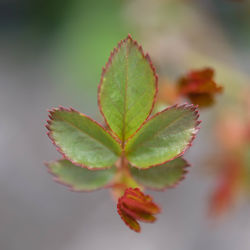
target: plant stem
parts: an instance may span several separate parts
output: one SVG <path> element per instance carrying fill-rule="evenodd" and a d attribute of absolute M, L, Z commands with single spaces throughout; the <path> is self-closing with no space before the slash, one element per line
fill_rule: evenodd
<path fill-rule="evenodd" d="M 121 167 L 120 165 L 121 172 L 123 172 L 125 174 L 129 174 L 128 162 L 125 156 L 124 151 L 121 156 Z"/>

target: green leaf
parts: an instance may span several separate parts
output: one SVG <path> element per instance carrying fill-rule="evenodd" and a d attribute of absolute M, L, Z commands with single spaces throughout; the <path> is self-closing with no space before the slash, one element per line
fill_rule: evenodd
<path fill-rule="evenodd" d="M 54 176 L 54 180 L 69 187 L 73 191 L 90 191 L 105 187 L 111 182 L 117 168 L 113 167 L 108 169 L 100 170 L 95 171 L 80 167 L 73 164 L 68 160 L 62 159 L 57 161 L 45 164 L 49 167 L 48 168 L 50 173 Z"/>
<path fill-rule="evenodd" d="M 150 114 L 152 110 L 157 90 L 157 77 L 153 66 L 148 55 L 144 55 L 141 47 L 129 35 L 125 40 L 121 41 L 111 54 L 108 62 L 103 70 L 98 96 L 100 110 L 112 131 L 120 138 L 122 142 L 126 141 L 140 126 Z"/>
<path fill-rule="evenodd" d="M 126 155 L 131 165 L 140 168 L 146 168 L 164 163 L 180 156 L 184 153 L 186 149 L 190 147 L 192 141 L 198 129 L 197 127 L 200 122 L 197 121 L 198 117 L 199 116 L 195 106 L 186 104 L 181 106 L 176 105 L 166 109 L 158 113 L 148 120 L 145 123 L 141 128 L 127 143 L 125 147 Z"/>
<path fill-rule="evenodd" d="M 131 173 L 134 179 L 140 184 L 148 188 L 154 189 L 157 190 L 161 190 L 167 188 L 172 187 L 181 181 L 184 177 L 187 172 L 185 167 L 189 166 L 187 162 L 183 159 L 181 158 L 177 158 L 173 160 L 162 165 L 154 167 L 147 169 L 140 169 L 132 167 L 131 168 Z"/>
<path fill-rule="evenodd" d="M 47 127 L 49 131 L 48 135 L 57 146 L 59 150 L 64 156 L 66 158 L 73 162 L 74 164 L 84 166 L 88 168 L 104 168 L 111 167 L 116 161 L 121 153 L 121 148 L 119 143 L 102 127 L 88 117 L 72 109 L 69 110 L 62 108 L 51 110 L 50 115 L 51 120 L 48 123 Z"/>

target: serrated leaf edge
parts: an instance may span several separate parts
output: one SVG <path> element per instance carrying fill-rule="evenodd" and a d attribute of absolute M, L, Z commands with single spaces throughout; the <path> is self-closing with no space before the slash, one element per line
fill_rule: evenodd
<path fill-rule="evenodd" d="M 186 103 L 182 104 L 176 104 L 169 107 L 157 113 L 148 119 L 146 119 L 143 123 L 132 136 L 128 138 L 127 143 L 138 133 L 140 129 L 142 129 L 145 124 L 156 117 L 157 116 L 164 112 L 174 108 L 177 109 L 183 109 L 190 110 L 194 112 L 194 117 L 196 121 L 195 124 L 195 130 L 192 134 L 191 138 L 187 145 L 183 150 L 183 151 L 174 157 L 169 160 L 163 162 L 158 164 L 150 165 L 149 167 L 143 168 L 140 167 L 133 164 L 128 160 L 130 165 L 137 168 L 146 170 L 147 169 L 161 165 L 171 161 L 182 156 L 192 145 L 193 142 L 200 128 L 200 126 L 199 126 L 202 121 L 197 119 L 200 117 L 198 109 L 198 105 L 188 104 L 189 103 Z M 126 149 L 126 144 L 125 147 Z"/>
<path fill-rule="evenodd" d="M 87 166 L 83 164 L 78 163 L 68 157 L 63 151 L 60 146 L 56 143 L 54 138 L 53 137 L 52 132 L 53 132 L 51 128 L 50 127 L 52 121 L 54 120 L 52 116 L 53 112 L 59 111 L 72 112 L 78 113 L 80 115 L 88 118 L 89 119 L 101 128 L 111 136 L 120 146 L 121 148 L 121 144 L 119 140 L 115 137 L 106 129 L 96 121 L 94 120 L 90 117 L 84 114 L 83 114 L 76 110 L 71 107 L 68 109 L 64 107 L 60 106 L 57 108 L 53 108 L 49 110 L 48 111 L 50 120 L 47 120 L 47 124 L 45 124 L 45 128 L 46 127 L 48 131 L 47 134 L 50 139 L 52 142 L 52 144 L 56 146 L 56 150 L 63 156 L 63 158 L 68 160 L 71 162 L 75 165 L 81 167 L 86 168 L 90 170 L 102 170 L 111 168 L 113 166 L 108 167 L 104 167 L 100 168 L 95 167 Z"/>
<path fill-rule="evenodd" d="M 121 201 L 126 193 L 127 192 L 129 192 L 131 190 L 135 190 L 141 194 L 144 198 L 145 197 L 149 195 L 145 195 L 140 189 L 141 188 L 128 188 L 124 191 L 126 192 L 118 199 L 117 204 L 117 211 L 121 218 L 128 227 L 132 230 L 138 233 L 141 232 L 141 226 L 138 220 L 141 222 L 145 222 L 144 220 L 140 219 L 136 219 L 128 214 L 124 214 L 124 216 L 126 216 L 132 220 L 138 225 L 139 229 L 137 230 L 136 230 L 128 223 L 127 222 L 123 217 L 123 211 L 121 207 Z M 158 207 L 159 211 L 156 213 L 161 213 L 162 209 L 161 208 L 158 204 L 154 204 Z M 147 221 L 147 223 L 154 223 L 157 219 L 156 217 L 154 221 Z"/>
<path fill-rule="evenodd" d="M 186 179 L 186 177 L 189 172 L 189 170 L 188 170 L 191 166 L 187 160 L 181 157 L 179 157 L 183 159 L 181 160 L 184 160 L 186 165 L 183 168 L 182 177 L 174 183 L 171 185 L 161 188 L 153 188 L 141 183 L 139 183 L 141 182 L 135 179 L 136 182 L 141 185 L 147 189 L 149 189 L 154 191 L 158 191 L 160 192 L 164 191 L 168 189 L 172 189 L 177 187 L 182 181 Z M 144 171 L 150 168 L 154 168 L 152 167 L 150 167 L 145 169 L 143 168 L 138 169 L 141 171 Z M 131 174 L 133 178 L 134 178 L 132 174 Z M 160 167 L 159 165 L 158 167 Z"/>
<path fill-rule="evenodd" d="M 102 189 L 110 188 L 112 185 L 112 179 L 108 184 L 101 187 L 90 190 L 78 190 L 74 188 L 74 186 L 67 183 L 61 180 L 59 176 L 52 172 L 51 167 L 50 169 L 50 164 L 52 164 L 61 160 L 65 160 L 63 159 L 69 160 L 65 158 L 64 158 L 48 162 L 44 162 L 45 167 L 46 165 L 47 171 L 47 172 L 53 176 L 53 180 L 57 183 L 63 185 L 67 187 L 69 191 L 74 192 L 82 193 L 83 191 L 84 193 L 89 192 L 96 191 Z M 99 169 L 100 171 L 105 169 L 101 168 L 103 169 Z M 75 165 L 78 167 L 77 165 L 73 163 Z M 94 169 L 89 169 L 92 170 Z M 94 170 L 97 171 L 99 170 Z"/>
<path fill-rule="evenodd" d="M 117 211 L 120 216 L 120 217 L 125 224 L 133 231 L 137 233 L 140 233 L 141 231 L 141 227 L 140 225 L 135 219 L 128 215 L 124 215 L 121 209 L 120 210 L 120 205 L 118 201 L 117 206 Z M 124 218 L 124 216 L 127 216 L 128 217 L 135 222 L 138 226 L 138 230 L 135 230 Z"/>
<path fill-rule="evenodd" d="M 118 44 L 113 50 L 110 55 L 108 60 L 102 70 L 101 78 L 100 82 L 98 86 L 98 106 L 101 114 L 104 119 L 105 122 L 108 127 L 117 138 L 118 139 L 120 140 L 119 136 L 112 130 L 103 112 L 101 104 L 101 100 L 100 94 L 103 81 L 103 79 L 108 69 L 111 65 L 112 64 L 112 60 L 115 54 L 119 52 L 118 51 L 124 43 L 126 43 L 127 40 L 129 40 L 136 46 L 143 56 L 148 62 L 155 78 L 155 92 L 151 109 L 148 114 L 145 120 L 145 121 L 148 119 L 152 112 L 156 102 L 156 99 L 158 91 L 158 76 L 156 72 L 156 70 L 149 55 L 149 54 L 144 52 L 141 45 L 140 46 L 136 40 L 133 40 L 132 36 L 129 33 L 128 35 L 125 39 L 121 40 Z"/>

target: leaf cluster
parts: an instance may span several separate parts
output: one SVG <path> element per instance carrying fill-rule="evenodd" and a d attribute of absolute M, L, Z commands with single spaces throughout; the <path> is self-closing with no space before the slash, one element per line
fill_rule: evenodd
<path fill-rule="evenodd" d="M 110 185 L 115 174 L 118 160 L 125 157 L 129 163 L 130 173 L 138 183 L 154 189 L 162 189 L 173 185 L 183 178 L 186 171 L 187 162 L 180 157 L 191 145 L 199 126 L 197 107 L 192 105 L 175 105 L 151 116 L 157 93 L 157 76 L 149 56 L 143 52 L 142 48 L 129 35 L 126 39 L 122 40 L 113 51 L 103 70 L 98 91 L 98 101 L 100 111 L 105 121 L 105 126 L 100 125 L 89 117 L 71 108 L 67 109 L 62 107 L 51 109 L 47 126 L 49 131 L 48 135 L 59 151 L 63 155 L 63 159 L 48 164 L 49 169 L 57 181 L 66 184 L 76 191 L 91 190 Z"/>

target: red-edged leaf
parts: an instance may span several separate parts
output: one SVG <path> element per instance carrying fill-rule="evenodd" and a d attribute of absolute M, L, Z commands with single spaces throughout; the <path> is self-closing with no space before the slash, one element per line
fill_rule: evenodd
<path fill-rule="evenodd" d="M 138 222 L 134 219 L 125 213 L 120 208 L 119 203 L 117 206 L 118 212 L 120 216 L 125 223 L 128 227 L 136 232 L 140 232 L 141 230 L 141 228 Z"/>
<path fill-rule="evenodd" d="M 160 213 L 160 208 L 153 202 L 152 198 L 148 195 L 144 195 L 138 188 L 132 189 L 133 188 L 128 188 L 125 192 L 123 196 L 119 198 L 117 206 L 118 212 L 127 225 L 133 230 L 137 232 L 140 231 L 140 227 L 136 220 L 142 221 L 144 222 L 148 222 L 153 223 L 156 219 L 154 215 Z"/>
<path fill-rule="evenodd" d="M 181 156 L 191 145 L 199 128 L 200 121 L 198 121 L 199 114 L 196 106 L 183 104 L 185 105 L 176 105 L 168 108 L 156 114 L 145 122 L 135 135 L 129 139 L 125 147 L 126 156 L 131 165 L 138 168 L 143 169 L 163 164 Z"/>
<path fill-rule="evenodd" d="M 131 167 L 131 173 L 134 179 L 140 184 L 145 187 L 155 190 L 163 190 L 167 188 L 174 187 L 182 180 L 185 178 L 187 172 L 187 168 L 189 165 L 187 161 L 180 157 L 180 158 L 175 159 L 162 165 L 146 169 L 140 169 L 133 167 Z"/>
<path fill-rule="evenodd" d="M 116 172 L 117 167 L 113 167 L 108 169 L 95 170 L 95 171 L 80 167 L 75 165 L 71 162 L 65 159 L 62 159 L 57 161 L 46 163 L 48 170 L 54 177 L 55 181 L 68 187 L 72 191 L 92 191 L 109 186 L 113 179 Z"/>
<path fill-rule="evenodd" d="M 56 145 L 63 156 L 75 164 L 92 169 L 98 169 L 112 167 L 121 153 L 121 146 L 102 126 L 88 117 L 72 109 L 66 109 L 61 107 L 61 108 L 51 110 L 47 127 L 49 131 L 48 135 Z"/>
<path fill-rule="evenodd" d="M 120 139 L 124 143 L 140 126 L 150 114 L 152 111 L 157 91 L 157 77 L 154 68 L 148 55 L 143 52 L 141 46 L 128 35 L 126 39 L 122 40 L 114 50 L 111 55 L 102 73 L 98 96 L 100 110 L 110 128 Z"/>
<path fill-rule="evenodd" d="M 131 207 L 127 207 L 127 205 L 123 204 L 122 205 L 121 204 L 122 208 L 122 209 L 124 212 L 125 213 L 136 220 L 139 220 L 143 222 L 147 222 L 151 223 L 155 221 L 156 220 L 155 216 L 152 215 L 148 213 L 141 210 L 131 209 Z"/>

